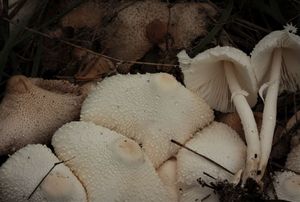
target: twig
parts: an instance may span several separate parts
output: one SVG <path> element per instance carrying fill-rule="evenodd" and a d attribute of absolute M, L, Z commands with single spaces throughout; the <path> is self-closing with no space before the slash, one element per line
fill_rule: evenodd
<path fill-rule="evenodd" d="M 29 200 L 36 191 L 41 184 L 50 173 L 57 165 L 67 162 L 75 158 L 76 157 L 72 157 L 72 158 L 65 161 L 62 161 L 54 163 L 54 164 L 46 174 L 41 180 L 35 188 L 28 197 L 27 200 Z"/>
<path fill-rule="evenodd" d="M 228 169 L 216 162 L 201 154 L 192 149 L 187 147 L 184 145 L 180 143 L 175 140 L 171 139 L 171 142 L 176 144 L 180 146 L 185 149 L 186 149 L 191 152 L 199 156 L 200 156 L 208 161 L 213 164 L 221 168 L 226 171 L 232 175 L 234 175 L 234 173 Z"/>
<path fill-rule="evenodd" d="M 121 59 L 98 53 L 86 48 L 80 46 L 72 43 L 63 39 L 55 38 L 47 34 L 34 29 L 30 28 L 26 26 L 22 26 L 22 27 L 26 30 L 30 32 L 44 37 L 49 39 L 56 40 L 60 42 L 69 46 L 83 50 L 87 52 L 88 53 L 105 58 L 116 62 L 120 64 L 139 64 L 155 66 L 177 67 L 179 67 L 179 65 L 167 64 L 156 63 L 150 62 L 145 62 L 121 60 Z M 17 24 L 7 18 L 1 18 L 4 20 L 8 22 L 17 26 L 21 26 Z"/>

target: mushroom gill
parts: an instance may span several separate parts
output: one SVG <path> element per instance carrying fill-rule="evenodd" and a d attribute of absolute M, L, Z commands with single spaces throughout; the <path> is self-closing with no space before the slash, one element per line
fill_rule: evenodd
<path fill-rule="evenodd" d="M 28 144 L 39 143 L 44 144 L 50 142 L 53 133 L 64 124 L 78 118 L 81 106 L 85 95 L 81 93 L 79 88 L 66 81 L 54 80 L 45 80 L 37 78 L 28 78 L 19 74 L 18 76 L 13 76 L 8 82 L 6 90 L 6 94 L 0 105 L 0 155 L 9 154 Z"/>

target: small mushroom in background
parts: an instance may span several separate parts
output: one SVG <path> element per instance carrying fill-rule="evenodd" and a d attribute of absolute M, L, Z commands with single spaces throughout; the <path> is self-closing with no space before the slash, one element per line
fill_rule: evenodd
<path fill-rule="evenodd" d="M 207 26 L 210 22 L 208 16 L 213 18 L 217 13 L 213 7 L 205 3 L 183 3 L 175 4 L 169 8 L 167 3 L 159 1 L 148 0 L 146 1 L 137 1 L 121 10 L 117 13 L 117 17 L 104 28 L 105 36 L 102 41 L 105 52 L 104 53 L 112 57 L 127 61 L 135 61 L 141 59 L 154 45 L 158 45 L 163 50 L 170 49 L 175 50 L 183 48 L 188 48 L 197 37 L 205 36 L 207 33 Z M 118 71 L 122 73 L 128 73 L 132 64 L 125 63 L 118 66 Z M 167 34 L 170 39 L 167 39 Z"/>
<path fill-rule="evenodd" d="M 184 82 L 187 88 L 194 92 L 201 97 L 214 109 L 224 112 L 230 112 L 236 110 L 241 120 L 247 144 L 247 160 L 245 169 L 243 175 L 243 182 L 249 177 L 256 179 L 258 166 L 260 158 L 260 142 L 256 122 L 251 107 L 255 105 L 257 101 L 257 85 L 255 76 L 250 66 L 250 58 L 243 52 L 235 48 L 227 46 L 223 47 L 217 47 L 209 49 L 199 54 L 192 59 L 187 54 L 184 50 L 177 55 L 184 77 Z"/>
<path fill-rule="evenodd" d="M 169 192 L 171 197 L 171 201 L 175 202 L 179 200 L 178 196 L 179 190 L 177 183 L 177 161 L 175 158 L 171 158 L 162 164 L 157 170 L 157 172 L 161 180 Z"/>
<path fill-rule="evenodd" d="M 291 25 L 287 25 L 283 31 L 274 31 L 266 36 L 256 45 L 251 54 L 251 68 L 254 71 L 260 87 L 259 94 L 263 99 L 263 92 L 266 91 L 266 95 L 264 101 L 264 107 L 262 124 L 262 128 L 260 133 L 261 143 L 261 158 L 259 168 L 262 172 L 261 178 L 262 177 L 266 168 L 271 150 L 273 137 L 276 123 L 277 105 L 277 101 L 278 95 L 282 90 L 295 91 L 299 89 L 300 81 L 300 59 L 299 55 L 300 49 L 300 37 L 295 34 L 297 29 Z"/>
<path fill-rule="evenodd" d="M 55 166 L 47 176 L 47 174 L 54 165 L 56 163 L 61 161 L 54 155 L 50 149 L 43 145 L 37 145 L 28 145 L 14 153 L 0 168 L 0 201 L 11 202 L 22 202 L 27 201 L 34 202 L 38 202 L 42 201 L 47 202 L 82 202 L 87 201 L 87 199 L 85 191 L 81 184 L 68 167 L 61 163 Z M 46 179 L 42 179 L 46 176 Z M 42 184 L 38 184 L 42 181 Z"/>
<path fill-rule="evenodd" d="M 79 88 L 66 81 L 55 80 L 32 79 L 19 75 L 17 76 L 13 76 L 8 82 L 5 96 L 0 105 L 0 155 L 9 154 L 28 144 L 39 143 L 45 144 L 50 142 L 52 136 L 55 131 L 64 124 L 77 118 L 79 118 L 80 109 L 85 95 L 78 93 Z"/>
<path fill-rule="evenodd" d="M 209 200 L 215 201 L 216 197 L 214 192 L 215 191 L 207 187 L 202 187 L 199 183 L 197 179 L 200 179 L 207 184 L 214 183 L 226 180 L 230 181 L 234 178 L 234 174 L 243 168 L 245 164 L 246 154 L 246 146 L 236 132 L 223 123 L 213 122 L 212 124 L 195 134 L 195 136 L 185 144 L 185 146 L 212 160 L 222 166 L 222 168 L 184 148 L 180 149 L 177 155 L 177 174 L 179 186 L 182 190 L 180 197 L 184 197 L 179 201 L 190 201 L 191 197 L 194 197 L 194 202 L 197 198 L 200 201 L 210 194 L 212 198 Z"/>
<path fill-rule="evenodd" d="M 214 118 L 213 112 L 206 103 L 183 86 L 171 75 L 164 73 L 158 73 L 156 74 L 117 75 L 107 78 L 97 85 L 84 102 L 81 111 L 81 121 L 88 121 L 109 128 L 135 140 L 141 146 L 156 168 L 166 160 L 172 156 L 178 151 L 179 147 L 170 142 L 171 138 L 183 143 L 193 136 L 196 131 L 206 126 L 212 122 Z"/>
<path fill-rule="evenodd" d="M 73 157 L 76 157 L 65 164 L 71 168 L 74 173 L 82 183 L 86 190 L 89 201 L 137 201 L 154 202 L 158 201 L 165 202 L 171 201 L 168 193 L 156 172 L 153 166 L 138 144 L 132 140 L 122 135 L 101 126 L 88 122 L 71 122 L 58 129 L 53 137 L 52 142 L 55 151 L 59 158 L 65 161 Z"/>

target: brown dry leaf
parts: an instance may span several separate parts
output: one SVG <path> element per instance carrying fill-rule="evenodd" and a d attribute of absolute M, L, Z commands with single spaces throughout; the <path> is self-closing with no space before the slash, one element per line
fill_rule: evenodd
<path fill-rule="evenodd" d="M 105 58 L 88 54 L 83 61 L 83 62 L 78 72 L 74 76 L 76 80 L 81 81 L 90 81 L 98 79 L 103 77 L 108 74 L 115 72 L 115 67 L 111 61 Z"/>

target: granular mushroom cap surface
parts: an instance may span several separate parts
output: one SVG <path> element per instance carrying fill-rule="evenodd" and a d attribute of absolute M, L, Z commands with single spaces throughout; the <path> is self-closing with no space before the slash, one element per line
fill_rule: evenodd
<path fill-rule="evenodd" d="M 63 201 L 68 202 L 82 202 L 86 201 L 86 194 L 84 189 L 81 184 L 68 167 L 67 167 L 62 163 L 56 166 L 43 181 L 29 199 L 28 198 L 30 195 L 54 165 L 56 163 L 61 161 L 54 155 L 50 149 L 43 145 L 38 144 L 36 145 L 28 145 L 14 153 L 0 168 L 0 201 L 11 202 L 21 202 L 25 201 L 38 202 L 42 201 L 45 202 L 59 202 Z"/>
<path fill-rule="evenodd" d="M 224 167 L 233 173 L 234 173 L 243 168 L 245 163 L 246 147 L 245 145 L 237 133 L 228 126 L 222 123 L 214 122 L 212 124 L 200 131 L 190 140 L 185 145 L 190 148 L 216 162 Z M 226 180 L 230 180 L 233 176 L 223 169 L 215 165 L 203 158 L 183 148 L 179 150 L 177 157 L 178 165 L 178 179 L 179 183 L 189 186 L 198 186 L 199 184 L 197 180 L 199 177 L 207 183 L 214 182 L 214 180 L 203 173 L 205 172 L 217 179 Z"/>
<path fill-rule="evenodd" d="M 90 121 L 116 131 L 134 140 L 139 144 L 141 144 L 143 149 L 153 163 L 156 168 L 164 161 L 168 159 L 178 151 L 178 147 L 170 142 L 171 138 L 185 143 L 197 130 L 206 126 L 214 119 L 213 112 L 207 104 L 179 83 L 170 75 L 163 73 L 158 74 L 130 75 L 119 75 L 108 78 L 101 82 L 97 86 L 89 95 L 83 104 L 81 112 L 81 121 Z"/>
<path fill-rule="evenodd" d="M 60 128 L 54 135 L 52 141 L 55 151 L 63 161 L 75 157 L 66 163 L 80 180 L 86 189 L 88 197 L 88 201 L 92 202 L 105 201 L 109 202 L 134 201 L 140 201 L 153 202 L 158 201 L 165 202 L 170 201 L 168 193 L 158 176 L 152 164 L 136 142 L 122 135 L 101 126 L 98 126 L 90 122 L 71 122 Z"/>
<path fill-rule="evenodd" d="M 79 116 L 81 106 L 84 96 L 76 93 L 76 88 L 67 82 L 59 81 L 50 81 L 39 79 L 30 79 L 23 76 L 14 76 L 9 80 L 6 92 L 7 92 L 0 105 L 0 155 L 11 153 L 29 143 L 46 143 L 50 142 L 52 135 L 59 127 L 65 123 L 73 120 Z"/>

